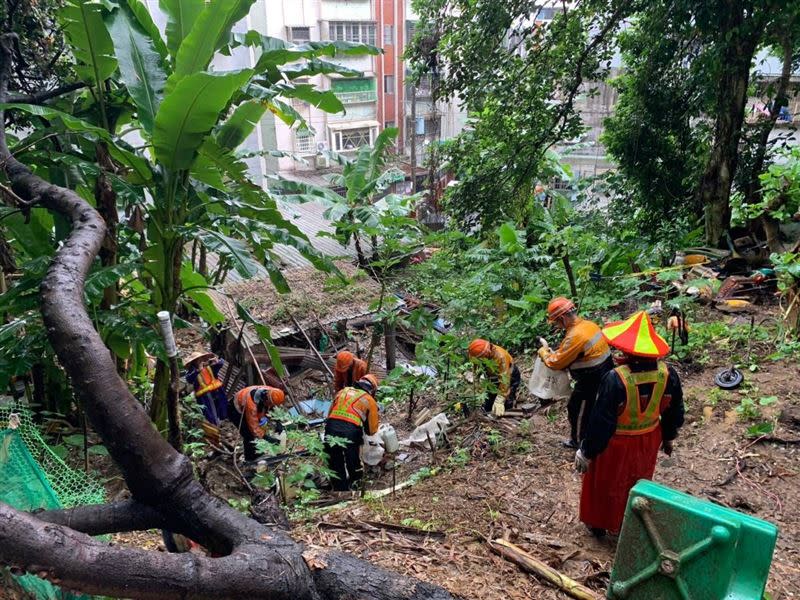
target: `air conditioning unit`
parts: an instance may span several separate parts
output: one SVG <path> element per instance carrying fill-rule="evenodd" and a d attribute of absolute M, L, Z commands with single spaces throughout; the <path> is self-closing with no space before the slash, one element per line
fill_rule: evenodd
<path fill-rule="evenodd" d="M 329 168 L 330 166 L 330 162 L 327 156 L 317 155 L 315 158 L 315 164 L 316 168 L 320 169 Z"/>

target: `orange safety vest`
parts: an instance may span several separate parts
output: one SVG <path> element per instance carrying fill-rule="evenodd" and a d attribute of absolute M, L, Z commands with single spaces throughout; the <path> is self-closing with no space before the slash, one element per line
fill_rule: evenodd
<path fill-rule="evenodd" d="M 240 414 L 244 414 L 246 409 L 248 399 L 252 399 L 251 391 L 259 389 L 264 386 L 249 386 L 240 390 L 234 397 L 234 406 Z"/>
<path fill-rule="evenodd" d="M 360 399 L 368 394 L 358 388 L 347 387 L 340 391 L 335 398 L 333 407 L 328 417 L 330 419 L 336 419 L 343 420 L 361 427 L 363 423 L 362 415 L 354 408 L 355 403 Z"/>
<path fill-rule="evenodd" d="M 665 363 L 659 361 L 657 371 L 632 372 L 628 365 L 623 365 L 614 369 L 625 387 L 626 393 L 626 403 L 622 412 L 618 417 L 617 421 L 616 434 L 623 435 L 643 435 L 656 429 L 660 422 L 660 406 L 664 395 L 669 374 L 668 369 Z M 653 383 L 653 389 L 646 407 L 642 410 L 638 385 Z"/>
<path fill-rule="evenodd" d="M 223 384 L 214 374 L 210 367 L 204 367 L 199 370 L 198 377 L 196 383 L 200 387 L 195 389 L 195 395 L 199 396 L 217 389 L 221 388 Z"/>

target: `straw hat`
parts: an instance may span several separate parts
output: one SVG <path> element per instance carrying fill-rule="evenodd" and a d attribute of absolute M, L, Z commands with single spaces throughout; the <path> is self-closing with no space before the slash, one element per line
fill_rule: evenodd
<path fill-rule="evenodd" d="M 213 352 L 194 352 L 188 356 L 184 361 L 184 365 L 188 366 L 197 361 L 201 359 L 208 358 L 215 356 Z"/>

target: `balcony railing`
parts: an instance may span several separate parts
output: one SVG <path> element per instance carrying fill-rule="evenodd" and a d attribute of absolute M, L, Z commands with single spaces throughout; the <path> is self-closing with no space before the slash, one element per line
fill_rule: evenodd
<path fill-rule="evenodd" d="M 373 89 L 368 91 L 346 92 L 335 92 L 336 97 L 344 104 L 368 103 L 377 101 L 377 92 Z"/>

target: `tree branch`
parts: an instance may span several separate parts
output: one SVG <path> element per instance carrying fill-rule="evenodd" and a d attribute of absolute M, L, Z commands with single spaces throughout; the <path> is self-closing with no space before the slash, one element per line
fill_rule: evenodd
<path fill-rule="evenodd" d="M 26 95 L 22 95 L 18 94 L 9 96 L 7 100 L 8 103 L 41 104 L 48 100 L 64 95 L 83 88 L 88 85 L 83 82 L 75 82 L 61 86 L 50 90 L 44 90 Z"/>
<path fill-rule="evenodd" d="M 132 499 L 119 502 L 101 505 L 80 506 L 68 509 L 41 511 L 32 515 L 41 521 L 65 526 L 79 532 L 94 536 L 112 533 L 153 529 L 168 529 L 173 531 L 177 529 L 176 524 L 165 518 L 163 514 Z"/>
<path fill-rule="evenodd" d="M 166 553 L 114 546 L 63 526 L 45 523 L 30 515 L 0 503 L 0 539 L 15 541 L 0 544 L 0 562 L 47 579 L 63 587 L 89 593 L 147 600 L 164 600 L 192 598 L 270 598 L 285 600 L 317 597 L 297 586 L 300 579 L 292 572 L 292 568 L 276 554 L 263 563 L 263 544 L 242 546 L 237 552 L 223 558 L 209 558 L 190 553 Z"/>

